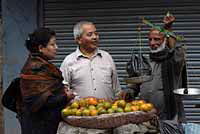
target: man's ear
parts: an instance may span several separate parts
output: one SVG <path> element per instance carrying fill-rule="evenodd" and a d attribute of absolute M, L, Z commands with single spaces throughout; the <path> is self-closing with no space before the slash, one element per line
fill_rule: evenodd
<path fill-rule="evenodd" d="M 78 37 L 77 36 L 76 41 L 79 45 L 80 44 L 82 43 L 81 39 L 82 38 Z"/>

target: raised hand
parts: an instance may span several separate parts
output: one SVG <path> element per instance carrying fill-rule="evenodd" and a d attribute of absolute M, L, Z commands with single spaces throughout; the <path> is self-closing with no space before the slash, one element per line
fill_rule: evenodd
<path fill-rule="evenodd" d="M 175 17 L 173 15 L 167 14 L 164 18 L 163 20 L 164 24 L 164 28 L 166 29 L 170 29 L 172 24 L 175 20 Z"/>

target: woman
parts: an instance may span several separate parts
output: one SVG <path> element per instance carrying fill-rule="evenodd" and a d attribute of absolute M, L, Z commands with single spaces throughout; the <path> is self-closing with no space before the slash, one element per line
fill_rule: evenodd
<path fill-rule="evenodd" d="M 48 61 L 55 58 L 57 48 L 56 41 L 55 32 L 47 28 L 41 28 L 36 30 L 30 35 L 25 44 L 30 53 L 28 58 L 24 66 L 21 71 L 20 78 L 20 86 L 21 90 L 22 100 L 17 102 L 17 107 L 19 115 L 19 120 L 21 124 L 22 134 L 56 134 L 57 129 L 59 122 L 61 119 L 61 111 L 66 105 L 70 100 L 74 98 L 74 94 L 70 91 L 66 89 L 62 83 L 63 78 L 60 71 L 56 68 L 57 67 Z"/>

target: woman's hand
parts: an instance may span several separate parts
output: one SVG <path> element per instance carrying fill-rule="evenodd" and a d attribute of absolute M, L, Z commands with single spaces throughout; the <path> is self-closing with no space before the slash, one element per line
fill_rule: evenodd
<path fill-rule="evenodd" d="M 74 99 L 75 95 L 73 91 L 67 88 L 66 89 L 65 87 L 64 92 L 67 97 L 69 101 L 70 100 Z"/>

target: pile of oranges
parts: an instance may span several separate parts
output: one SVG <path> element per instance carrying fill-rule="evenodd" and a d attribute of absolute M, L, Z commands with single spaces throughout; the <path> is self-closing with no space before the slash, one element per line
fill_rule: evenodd
<path fill-rule="evenodd" d="M 73 103 L 62 110 L 62 114 L 64 117 L 67 116 L 95 116 L 103 114 L 108 114 L 124 112 L 144 111 L 146 112 L 151 111 L 154 107 L 151 103 L 147 103 L 143 100 L 134 100 L 130 102 L 126 102 L 125 100 L 117 100 L 113 102 L 108 101 L 104 99 L 98 99 L 93 97 L 89 97 L 87 98 L 83 98 L 78 101 L 74 101 Z"/>

